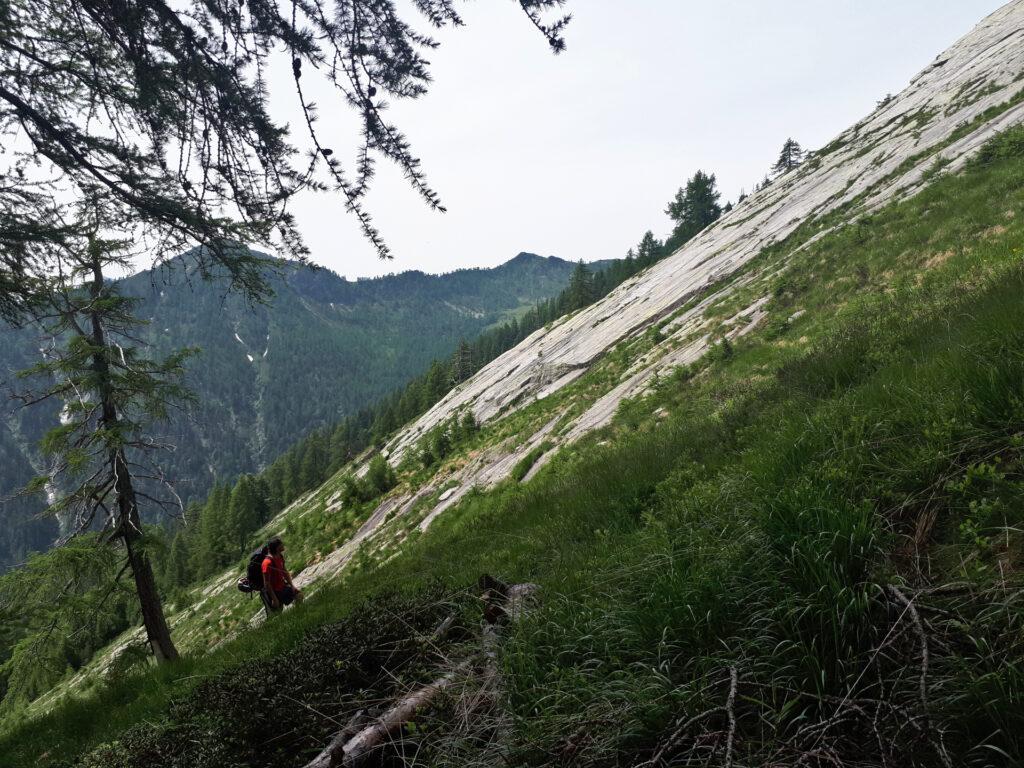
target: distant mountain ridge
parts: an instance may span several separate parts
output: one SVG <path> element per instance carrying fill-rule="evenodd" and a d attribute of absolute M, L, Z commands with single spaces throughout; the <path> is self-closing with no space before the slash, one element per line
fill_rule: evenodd
<path fill-rule="evenodd" d="M 450 354 L 461 338 L 470 338 L 522 309 L 557 294 L 567 284 L 574 263 L 524 252 L 498 267 L 457 270 L 440 276 L 416 271 L 349 281 L 329 270 L 289 265 L 272 281 L 275 295 L 269 305 L 252 307 L 217 282 L 185 281 L 146 270 L 121 281 L 123 292 L 140 298 L 137 314 L 149 321 L 140 334 L 159 354 L 194 345 L 202 350 L 189 364 L 188 383 L 198 396 L 198 404 L 174 420 L 162 437 L 177 448 L 163 462 L 183 498 L 202 498 L 215 480 L 258 469 L 307 432 L 366 407 L 422 371 L 432 359 Z M 43 408 L 19 410 L 6 405 L 0 424 L 0 458 L 6 467 L 0 482 L 0 497 L 7 497 L 44 466 L 34 448 L 40 436 L 55 423 L 56 410 Z M 17 525 L 40 506 L 38 499 L 0 500 L 0 525 L 5 534 L 0 549 L 0 568 L 51 542 L 58 531 L 50 520 Z M 0 380 L 10 382 L 15 372 L 34 363 L 44 339 L 38 330 L 0 331 Z"/>

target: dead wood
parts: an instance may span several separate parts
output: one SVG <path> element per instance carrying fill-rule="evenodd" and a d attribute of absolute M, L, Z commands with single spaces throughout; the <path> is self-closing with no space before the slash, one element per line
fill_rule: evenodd
<path fill-rule="evenodd" d="M 728 695 L 726 707 L 729 723 L 729 728 L 727 740 L 725 763 L 726 768 L 732 768 L 733 760 L 733 748 L 736 729 L 736 720 L 734 708 L 738 682 L 738 675 L 736 667 L 730 668 L 730 690 Z"/>
<path fill-rule="evenodd" d="M 636 768 L 646 768 L 663 765 L 667 755 L 681 744 L 692 727 L 699 723 L 708 721 L 712 716 L 725 714 L 729 724 L 726 739 L 725 765 L 729 768 L 733 765 L 733 754 L 737 724 L 734 708 L 738 685 L 738 672 L 736 667 L 730 667 L 730 685 L 725 705 L 711 708 L 684 720 L 680 718 L 673 733 L 661 743 L 651 758 L 637 765 Z"/>
<path fill-rule="evenodd" d="M 928 709 L 927 680 L 929 661 L 929 650 L 927 636 L 919 614 L 913 602 L 895 585 L 889 585 L 888 590 L 909 614 L 921 646 L 921 661 L 919 677 L 919 696 L 922 712 L 926 714 Z"/>
<path fill-rule="evenodd" d="M 481 635 L 481 648 L 479 652 L 461 661 L 439 678 L 410 692 L 368 723 L 365 715 L 356 727 L 351 723 L 333 737 L 327 747 L 303 768 L 347 768 L 361 764 L 373 753 L 385 747 L 394 736 L 424 708 L 458 681 L 472 675 L 478 665 L 479 688 L 468 711 L 476 710 L 484 703 L 494 701 L 500 685 L 497 657 L 502 625 L 516 621 L 522 616 L 538 587 L 534 584 L 507 585 L 485 574 L 479 581 L 483 594 L 485 623 Z M 428 640 L 433 644 L 444 638 L 457 619 L 454 615 L 445 619 Z"/>
<path fill-rule="evenodd" d="M 345 745 L 363 726 L 366 721 L 367 716 L 364 710 L 359 710 L 344 728 L 333 736 L 331 740 L 321 753 L 307 764 L 305 768 L 329 768 L 340 764 L 343 757 L 343 749 Z"/>
<path fill-rule="evenodd" d="M 315 768 L 331 768 L 338 765 L 346 767 L 359 765 L 376 750 L 386 745 L 390 738 L 415 717 L 417 713 L 460 678 L 471 670 L 473 659 L 466 659 L 458 664 L 448 673 L 429 684 L 417 689 L 402 699 L 345 742 L 332 761 Z M 305 768 L 314 768 L 312 763 Z M 337 736 L 332 742 L 337 741 Z"/>
<path fill-rule="evenodd" d="M 893 585 L 889 585 L 888 590 L 898 603 L 902 605 L 910 617 L 921 647 L 921 659 L 918 686 L 918 693 L 925 731 L 929 732 L 933 731 L 928 709 L 928 676 L 930 659 L 928 637 L 925 626 L 913 601 L 906 596 L 901 589 Z M 937 743 L 933 738 L 928 738 L 934 750 L 945 768 L 952 768 L 953 764 L 942 742 L 940 732 L 940 739 Z"/>

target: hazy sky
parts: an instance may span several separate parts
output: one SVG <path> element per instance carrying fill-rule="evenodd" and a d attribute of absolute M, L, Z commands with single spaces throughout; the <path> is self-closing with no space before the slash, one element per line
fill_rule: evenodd
<path fill-rule="evenodd" d="M 725 199 L 732 199 L 763 176 L 790 134 L 808 148 L 818 148 L 872 109 L 882 95 L 902 90 L 915 73 L 1004 2 L 1000 0 L 653 0 L 569 0 L 574 19 L 567 32 L 568 50 L 556 58 L 512 1 L 474 0 L 461 6 L 467 27 L 440 33 L 441 48 L 430 55 L 435 81 L 425 99 L 395 105 L 388 114 L 407 134 L 449 213 L 431 213 L 393 167 L 382 165 L 367 204 L 396 258 L 380 262 L 338 200 L 326 195 L 304 196 L 294 209 L 315 261 L 350 278 L 416 269 L 433 272 L 501 263 L 521 251 L 585 260 L 619 257 L 649 229 L 663 237 L 670 228 L 664 205 L 697 168 L 716 173 Z M 324 96 L 320 97 L 321 130 L 330 136 L 341 159 L 352 161 L 350 120 Z M 279 96 L 278 115 L 298 114 L 287 99 Z"/>

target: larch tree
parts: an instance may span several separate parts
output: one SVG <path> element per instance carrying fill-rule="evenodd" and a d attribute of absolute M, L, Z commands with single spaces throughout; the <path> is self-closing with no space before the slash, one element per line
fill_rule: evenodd
<path fill-rule="evenodd" d="M 772 173 L 778 177 L 798 167 L 802 164 L 805 154 L 802 148 L 798 142 L 792 138 L 788 138 L 781 149 L 780 154 L 775 164 L 772 168 Z"/>
<path fill-rule="evenodd" d="M 256 245 L 302 261 L 308 255 L 289 205 L 303 191 L 335 192 L 382 259 L 391 254 L 363 204 L 379 159 L 394 162 L 430 208 L 444 210 L 403 133 L 384 117 L 388 101 L 421 97 L 431 78 L 426 55 L 439 44 L 410 25 L 416 14 L 435 28 L 462 26 L 454 0 L 283 0 L 6 0 L 0 8 L 0 316 L 15 325 L 32 319 L 46 323 L 59 351 L 32 372 L 50 380 L 48 389 L 25 398 L 61 400 L 66 420 L 47 437 L 46 447 L 56 458 L 53 472 L 41 482 L 73 487 L 49 508 L 73 519 L 76 532 L 97 526 L 121 545 L 133 574 L 149 643 L 158 662 L 176 657 L 143 541 L 141 504 L 159 509 L 166 501 L 148 494 L 163 478 L 144 461 L 158 447 L 146 427 L 188 394 L 180 385 L 186 353 L 153 362 L 134 342 L 133 303 L 106 281 L 111 269 L 124 272 L 145 256 L 154 266 L 187 265 L 189 277 L 218 278 L 251 300 L 262 301 L 271 293 L 265 274 L 278 264 L 250 249 Z M 344 164 L 319 128 L 311 80 L 327 86 L 358 116 L 361 131 L 350 164 Z M 515 0 L 555 53 L 564 49 L 565 0 Z M 289 70 L 299 129 L 271 109 L 270 71 L 281 60 Z M 74 214 L 84 203 L 101 205 L 105 221 L 99 226 Z M 229 510 L 206 508 L 203 517 L 227 519 Z M 130 259 L 121 245 L 134 243 Z"/>
<path fill-rule="evenodd" d="M 127 269 L 132 255 L 127 243 L 102 237 L 111 226 L 110 211 L 98 202 L 83 208 L 55 257 L 59 274 L 49 279 L 46 310 L 38 309 L 50 346 L 43 361 L 24 372 L 24 377 L 41 382 L 40 388 L 19 394 L 27 405 L 54 399 L 62 404 L 61 423 L 48 432 L 43 441 L 43 450 L 53 458 L 49 471 L 29 487 L 48 494 L 48 512 L 63 519 L 73 535 L 96 529 L 102 531 L 102 539 L 116 545 L 131 571 L 149 645 L 158 662 L 178 657 L 164 616 L 152 566 L 145 546 L 141 505 L 180 510 L 179 502 L 159 468 L 158 454 L 163 447 L 149 429 L 191 396 L 181 383 L 188 349 L 155 361 L 134 335 L 140 323 L 133 315 L 134 298 L 123 296 L 107 278 L 111 271 Z"/>
<path fill-rule="evenodd" d="M 124 565 L 112 559 L 97 556 L 97 534 L 89 534 L 74 539 L 65 546 L 48 553 L 31 555 L 24 565 L 0 575 L 0 634 L 7 652 L 0 674 L 4 691 L 0 701 L 0 714 L 8 715 L 52 688 L 60 679 L 89 660 L 94 652 L 108 643 L 134 621 L 133 591 L 124 578 Z"/>
<path fill-rule="evenodd" d="M 224 272 L 232 287 L 256 298 L 267 295 L 266 261 L 234 243 L 258 245 L 300 258 L 307 254 L 288 204 L 303 190 L 334 191 L 382 258 L 390 252 L 363 205 L 378 159 L 395 162 L 429 207 L 443 210 L 404 134 L 384 117 L 389 99 L 415 99 L 425 92 L 431 76 L 427 54 L 439 44 L 410 25 L 416 15 L 436 29 L 463 25 L 453 0 L 282 0 L 7 0 L 0 4 L 0 237 L 0 314 L 11 320 L 20 319 L 35 301 L 45 301 L 45 278 L 53 269 L 53 249 L 67 237 L 67 211 L 93 187 L 100 187 L 128 229 L 122 236 L 147 245 L 147 255 L 158 265 L 185 251 L 201 276 Z M 319 128 L 311 94 L 325 84 L 358 116 L 361 134 L 349 165 Z M 555 53 L 564 49 L 563 32 L 570 18 L 559 13 L 566 0 L 515 0 Z M 273 114 L 269 73 L 279 62 L 290 69 L 294 114 Z"/>

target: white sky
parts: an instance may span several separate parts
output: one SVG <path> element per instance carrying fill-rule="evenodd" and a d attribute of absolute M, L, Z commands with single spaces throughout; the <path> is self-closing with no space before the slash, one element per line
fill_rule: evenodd
<path fill-rule="evenodd" d="M 294 209 L 315 261 L 350 278 L 416 269 L 431 272 L 500 264 L 522 250 L 583 261 L 619 257 L 650 228 L 661 238 L 671 228 L 663 210 L 677 188 L 697 169 L 716 173 L 725 200 L 762 178 L 790 134 L 809 149 L 818 148 L 869 111 L 886 92 L 899 92 L 922 67 L 1004 2 L 992 0 L 569 0 L 574 19 L 567 32 L 568 51 L 555 57 L 513 1 L 473 0 L 460 8 L 468 26 L 438 34 L 442 47 L 430 54 L 435 81 L 425 99 L 397 104 L 387 113 L 409 137 L 430 181 L 448 208 L 447 214 L 431 213 L 393 167 L 381 163 L 367 204 L 396 258 L 380 262 L 339 200 L 327 194 L 302 197 Z M 339 158 L 351 164 L 355 144 L 344 108 L 319 94 L 320 130 L 332 140 Z M 273 109 L 301 128 L 287 78 L 282 78 Z"/>

